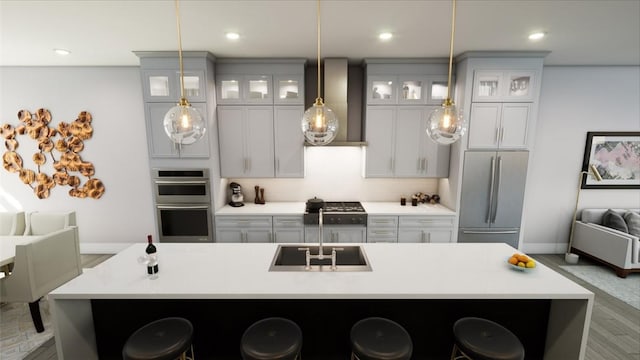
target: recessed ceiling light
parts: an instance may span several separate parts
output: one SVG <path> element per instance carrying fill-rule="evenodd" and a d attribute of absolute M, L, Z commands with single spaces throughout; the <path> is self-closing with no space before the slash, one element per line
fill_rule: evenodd
<path fill-rule="evenodd" d="M 226 34 L 226 38 L 230 40 L 235 40 L 239 39 L 240 35 L 238 33 L 232 32 L 227 32 Z"/>
<path fill-rule="evenodd" d="M 57 48 L 53 50 L 57 55 L 66 56 L 64 55 L 69 55 L 71 52 L 68 50 L 59 48 Z"/>
<path fill-rule="evenodd" d="M 529 40 L 539 40 L 545 37 L 546 34 L 543 32 L 533 32 L 535 33 L 531 33 L 528 37 Z"/>
<path fill-rule="evenodd" d="M 393 34 L 389 32 L 384 32 L 379 34 L 379 39 L 382 40 L 388 40 L 392 38 L 393 36 Z"/>

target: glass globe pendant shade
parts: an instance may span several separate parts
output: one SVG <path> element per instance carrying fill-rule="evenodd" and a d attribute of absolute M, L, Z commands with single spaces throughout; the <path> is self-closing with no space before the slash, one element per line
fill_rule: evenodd
<path fill-rule="evenodd" d="M 462 114 L 451 100 L 447 99 L 440 107 L 431 112 L 427 120 L 426 132 L 430 138 L 438 144 L 447 145 L 455 142 L 463 136 L 466 130 L 466 126 Z"/>
<path fill-rule="evenodd" d="M 181 99 L 180 103 L 169 110 L 164 117 L 164 128 L 167 135 L 173 142 L 182 145 L 187 145 L 195 143 L 198 140 L 203 137 L 206 131 L 205 123 L 199 111 L 191 106 L 185 99 Z"/>
<path fill-rule="evenodd" d="M 338 131 L 338 120 L 334 112 L 329 108 L 325 106 L 321 99 L 316 99 L 314 105 L 306 110 L 302 119 L 302 131 L 307 142 L 313 145 L 324 145 L 328 144 L 335 139 Z"/>

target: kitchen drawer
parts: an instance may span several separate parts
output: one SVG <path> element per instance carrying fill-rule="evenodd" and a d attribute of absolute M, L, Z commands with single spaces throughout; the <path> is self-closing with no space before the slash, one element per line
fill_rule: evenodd
<path fill-rule="evenodd" d="M 398 224 L 398 216 L 384 216 L 368 215 L 368 228 L 396 228 L 397 230 Z"/>
<path fill-rule="evenodd" d="M 383 228 L 378 227 L 374 228 L 368 228 L 367 233 L 367 242 L 372 243 L 388 242 L 392 243 L 396 243 L 398 239 L 398 235 L 397 228 Z"/>
<path fill-rule="evenodd" d="M 439 216 L 399 216 L 399 224 L 400 228 L 405 227 L 453 227 L 454 217 Z"/>
<path fill-rule="evenodd" d="M 219 215 L 215 217 L 216 227 L 221 228 L 219 227 L 252 228 L 256 228 L 260 227 L 265 228 L 272 228 L 272 216 L 221 216 Z"/>
<path fill-rule="evenodd" d="M 300 228 L 304 227 L 303 219 L 302 215 L 297 216 L 273 216 L 273 228 L 296 228 L 300 227 Z"/>

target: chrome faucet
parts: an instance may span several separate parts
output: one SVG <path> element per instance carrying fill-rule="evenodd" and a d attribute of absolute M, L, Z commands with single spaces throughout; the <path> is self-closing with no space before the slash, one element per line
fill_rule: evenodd
<path fill-rule="evenodd" d="M 310 264 L 311 259 L 323 260 L 325 257 L 323 249 L 323 210 L 321 207 L 319 210 L 319 249 L 318 254 L 311 254 L 309 248 L 301 248 L 298 250 L 304 250 L 305 252 L 306 265 L 305 268 L 307 270 L 311 269 Z M 336 250 L 342 250 L 341 248 L 337 248 L 333 247 L 331 253 L 331 270 L 336 270 L 336 260 L 337 254 Z"/>

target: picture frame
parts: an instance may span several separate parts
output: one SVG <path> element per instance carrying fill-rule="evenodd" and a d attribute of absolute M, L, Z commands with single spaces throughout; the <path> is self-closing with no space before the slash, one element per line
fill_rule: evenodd
<path fill-rule="evenodd" d="M 592 175 L 584 176 L 581 185 L 581 189 L 640 189 L 640 132 L 587 132 L 582 171 L 589 173 L 589 166 L 594 165 L 603 180 L 598 182 Z"/>

